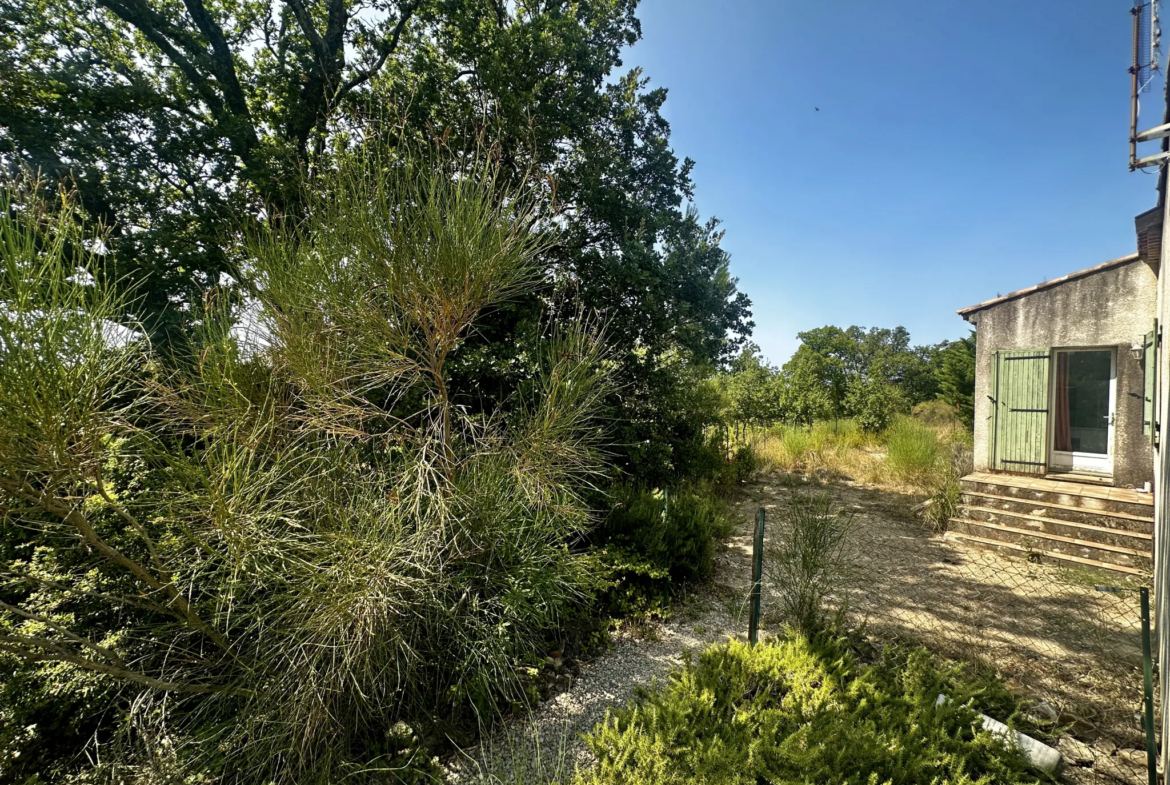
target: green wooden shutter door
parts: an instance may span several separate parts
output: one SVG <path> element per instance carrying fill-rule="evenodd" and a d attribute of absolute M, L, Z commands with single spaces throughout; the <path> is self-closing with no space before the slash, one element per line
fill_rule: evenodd
<path fill-rule="evenodd" d="M 1047 472 L 1047 458 L 1050 355 L 1048 349 L 1029 349 L 998 352 L 998 391 L 995 420 L 996 435 L 994 469 L 1018 473 L 1043 474 Z"/>
<path fill-rule="evenodd" d="M 1156 444 L 1158 428 L 1155 421 L 1156 415 L 1156 401 L 1158 366 L 1158 325 L 1155 319 L 1154 329 L 1145 335 L 1143 357 L 1144 361 L 1143 432 L 1149 439 L 1151 444 Z"/>
<path fill-rule="evenodd" d="M 998 403 L 999 393 L 998 384 L 999 374 L 1000 352 L 996 352 L 991 358 L 989 384 L 987 397 L 990 403 L 990 409 L 988 417 L 988 455 L 987 465 L 994 470 L 998 465 L 997 457 L 998 425 Z"/>

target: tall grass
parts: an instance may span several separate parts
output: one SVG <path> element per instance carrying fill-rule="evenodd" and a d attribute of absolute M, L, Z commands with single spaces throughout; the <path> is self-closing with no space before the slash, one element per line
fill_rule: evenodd
<path fill-rule="evenodd" d="M 811 427 L 780 425 L 752 437 L 751 446 L 766 468 L 784 473 L 815 475 L 825 479 L 849 478 L 867 481 L 873 480 L 877 465 L 872 453 L 878 449 L 878 437 L 864 433 L 852 420 L 844 419 L 837 422 L 817 422 Z"/>
<path fill-rule="evenodd" d="M 851 420 L 819 421 L 811 427 L 780 425 L 750 437 L 750 444 L 766 469 L 786 474 L 797 474 L 827 481 L 844 479 L 933 495 L 944 483 L 944 479 L 959 471 L 951 461 L 953 445 L 967 445 L 968 455 L 971 438 L 948 410 L 939 413 L 939 407 L 924 407 L 930 416 L 898 416 L 883 434 L 867 434 Z"/>
<path fill-rule="evenodd" d="M 886 443 L 887 451 L 886 464 L 891 476 L 910 485 L 920 485 L 927 481 L 938 467 L 940 456 L 940 445 L 938 436 L 932 428 L 910 417 L 901 416 L 896 419 L 886 434 Z"/>
<path fill-rule="evenodd" d="M 941 464 L 928 480 L 925 488 L 929 496 L 922 512 L 923 518 L 937 534 L 946 531 L 949 520 L 959 514 L 962 503 L 962 491 L 961 479 L 973 470 L 973 456 L 971 446 L 964 440 L 947 443 Z"/>

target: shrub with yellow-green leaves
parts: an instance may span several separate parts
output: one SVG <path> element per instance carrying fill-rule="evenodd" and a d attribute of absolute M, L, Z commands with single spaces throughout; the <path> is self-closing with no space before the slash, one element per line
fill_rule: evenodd
<path fill-rule="evenodd" d="M 764 783 L 843 783 L 873 785 L 914 782 L 962 785 L 1040 782 L 1018 753 L 981 728 L 978 710 L 1018 723 L 1017 704 L 998 682 L 976 678 L 955 667 L 940 664 L 923 650 L 889 650 L 872 663 L 863 662 L 847 641 L 828 639 L 812 642 L 798 634 L 752 647 L 735 641 L 709 648 L 672 675 L 668 684 L 640 694 L 631 705 L 614 713 L 587 738 L 598 764 L 578 779 L 578 785 L 676 785 L 704 782 L 740 785 Z M 940 692 L 952 697 L 950 704 L 934 705 Z"/>

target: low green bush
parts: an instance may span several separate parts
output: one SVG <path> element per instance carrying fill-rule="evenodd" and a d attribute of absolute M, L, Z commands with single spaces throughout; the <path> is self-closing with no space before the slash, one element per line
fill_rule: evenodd
<path fill-rule="evenodd" d="M 946 448 L 949 454 L 929 480 L 926 487 L 930 495 L 922 511 L 923 518 L 937 534 L 945 532 L 951 519 L 960 513 L 962 505 L 962 490 L 961 479 L 973 470 L 973 456 L 971 447 L 962 439 L 948 444 Z"/>
<path fill-rule="evenodd" d="M 707 579 L 713 570 L 716 541 L 729 535 L 734 525 L 719 500 L 699 487 L 670 492 L 619 485 L 612 494 L 612 508 L 597 532 L 603 543 L 601 554 L 611 573 L 612 586 L 607 597 L 610 613 L 622 616 L 664 611 L 678 585 Z"/>
<path fill-rule="evenodd" d="M 716 479 L 716 484 L 719 489 L 726 490 L 739 484 L 750 480 L 762 469 L 763 463 L 753 446 L 749 444 L 742 444 L 737 447 L 733 460 L 724 462 Z"/>
<path fill-rule="evenodd" d="M 864 664 L 845 640 L 825 639 L 815 643 L 795 635 L 752 647 L 735 641 L 711 647 L 671 675 L 668 684 L 642 693 L 627 707 L 612 714 L 586 738 L 598 765 L 577 777 L 577 785 L 680 785 L 705 782 L 738 785 L 765 783 L 842 783 L 873 785 L 889 783 L 933 783 L 957 785 L 1040 782 L 1027 768 L 1021 755 L 981 728 L 977 710 L 1015 725 L 1023 722 L 1016 703 L 1001 684 L 937 662 L 924 650 L 886 650 L 874 664 Z M 941 707 L 934 704 L 940 692 L 953 700 Z"/>
<path fill-rule="evenodd" d="M 894 420 L 886 435 L 887 453 L 887 465 L 892 475 L 899 480 L 918 484 L 925 481 L 937 467 L 940 456 L 940 446 L 938 438 L 931 428 L 909 417 L 902 416 Z"/>
<path fill-rule="evenodd" d="M 887 429 L 899 412 L 907 411 L 908 407 L 904 395 L 898 387 L 879 378 L 863 379 L 850 384 L 846 399 L 846 405 L 858 426 L 866 433 L 877 434 Z"/>

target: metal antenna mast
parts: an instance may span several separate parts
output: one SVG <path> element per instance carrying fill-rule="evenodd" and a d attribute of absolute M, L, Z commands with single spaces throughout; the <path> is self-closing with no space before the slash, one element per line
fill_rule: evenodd
<path fill-rule="evenodd" d="M 1131 102 L 1129 167 L 1131 171 L 1152 166 L 1160 166 L 1170 159 L 1166 152 L 1138 159 L 1137 154 L 1138 143 L 1170 137 L 1170 123 L 1139 132 L 1140 94 L 1148 91 L 1153 78 L 1160 69 L 1160 33 L 1159 0 L 1136 1 L 1130 12 L 1133 18 L 1133 61 L 1129 70 L 1131 75 Z"/>

